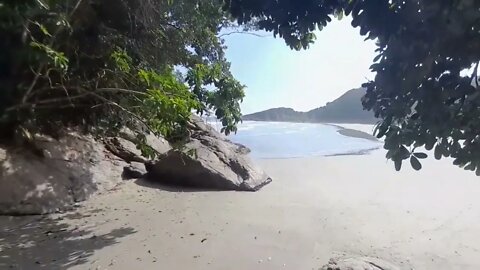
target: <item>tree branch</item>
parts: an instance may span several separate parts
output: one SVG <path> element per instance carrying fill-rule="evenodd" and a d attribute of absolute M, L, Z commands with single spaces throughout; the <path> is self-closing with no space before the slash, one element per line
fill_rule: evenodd
<path fill-rule="evenodd" d="M 133 117 L 147 128 L 153 134 L 155 134 L 154 130 L 152 129 L 151 128 L 141 117 L 127 109 L 115 102 L 107 99 L 101 96 L 91 92 L 92 95 L 108 104 L 118 108 L 119 109 L 132 116 Z"/>
<path fill-rule="evenodd" d="M 52 88 L 48 87 L 39 89 L 39 90 L 58 89 L 64 89 L 67 93 L 67 97 L 52 98 L 48 99 L 41 100 L 34 102 L 24 102 L 20 104 L 10 107 L 5 110 L 7 112 L 24 108 L 31 107 L 38 105 L 42 105 L 52 103 L 56 103 L 60 102 L 69 101 L 73 99 L 77 99 L 82 98 L 89 95 L 93 95 L 98 98 L 102 96 L 95 94 L 96 91 L 101 92 L 118 92 L 139 95 L 146 96 L 149 94 L 142 92 L 133 90 L 117 88 L 99 88 L 94 91 L 89 91 L 85 89 L 78 87 L 70 87 L 72 88 L 61 86 L 57 86 Z M 67 89 L 73 89 L 82 91 L 84 93 L 74 96 L 68 96 L 68 93 Z M 70 105 L 73 107 L 76 105 L 72 104 Z M 104 99 L 107 100 L 109 99 Z"/>
<path fill-rule="evenodd" d="M 22 103 L 26 103 L 27 100 L 29 96 L 33 90 L 38 81 L 41 76 L 41 72 L 44 68 L 46 65 L 45 61 L 39 65 L 37 69 L 34 73 L 35 75 L 33 80 L 29 87 L 25 93 L 22 98 Z M 58 34 L 62 31 L 63 27 L 59 26 L 53 35 L 51 35 L 50 40 L 48 44 L 48 47 L 52 47 Z M 77 10 L 82 2 L 84 0 L 78 0 L 75 6 L 72 11 L 68 14 L 68 19 L 70 19 Z M 28 23 L 26 27 L 30 26 L 29 25 Z M 27 28 L 28 32 L 31 32 L 28 30 Z"/>
<path fill-rule="evenodd" d="M 107 92 L 116 92 L 132 94 L 147 96 L 149 95 L 147 93 L 133 90 L 118 88 L 98 88 L 94 91 Z"/>
<path fill-rule="evenodd" d="M 262 38 L 270 36 L 268 35 L 262 35 L 257 33 L 242 31 L 233 31 L 231 32 L 225 33 L 218 36 L 218 38 L 221 38 L 225 36 L 236 34 L 243 34 L 252 35 L 258 37 L 262 37 Z"/>
<path fill-rule="evenodd" d="M 59 98 L 54 98 L 42 100 L 38 101 L 34 103 L 23 103 L 10 107 L 5 110 L 5 112 L 9 112 L 11 111 L 20 109 L 34 106 L 39 105 L 67 101 L 74 99 L 77 99 L 82 98 L 89 95 L 89 93 L 84 93 L 76 96 L 72 96 Z"/>

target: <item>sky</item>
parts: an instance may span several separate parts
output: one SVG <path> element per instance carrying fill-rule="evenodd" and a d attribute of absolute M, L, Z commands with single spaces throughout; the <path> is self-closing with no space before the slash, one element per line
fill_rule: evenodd
<path fill-rule="evenodd" d="M 246 114 L 276 107 L 289 107 L 299 111 L 305 111 L 322 106 L 337 98 L 350 89 L 357 88 L 368 79 L 373 79 L 374 74 L 368 69 L 375 55 L 375 45 L 373 41 L 366 41 L 359 35 L 359 30 L 352 27 L 350 18 L 346 17 L 339 21 L 335 19 L 322 31 L 316 32 L 317 40 L 309 49 L 298 52 L 290 49 L 281 38 L 274 39 L 271 33 L 260 33 L 267 37 L 261 37 L 245 34 L 232 34 L 224 37 L 228 48 L 226 52 L 227 59 L 231 62 L 231 69 L 233 74 L 242 84 L 246 85 L 246 97 L 242 105 L 242 112 Z"/>

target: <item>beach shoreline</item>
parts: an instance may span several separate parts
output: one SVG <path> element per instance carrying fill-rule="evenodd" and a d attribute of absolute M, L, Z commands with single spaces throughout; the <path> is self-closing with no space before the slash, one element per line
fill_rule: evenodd
<path fill-rule="evenodd" d="M 337 128 L 337 133 L 344 136 L 369 140 L 369 141 L 380 142 L 380 140 L 374 136 L 373 135 L 374 125 L 366 124 L 351 124 L 331 123 L 325 123 L 325 125 L 333 126 L 333 127 Z"/>
<path fill-rule="evenodd" d="M 479 231 L 476 224 L 480 224 L 480 182 L 474 174 L 453 166 L 449 160 L 436 161 L 432 157 L 423 161 L 423 169 L 418 172 L 405 165 L 400 172 L 395 172 L 392 162 L 387 162 L 383 148 L 361 156 L 352 155 L 282 159 L 264 159 L 256 161 L 272 177 L 273 182 L 257 192 L 232 192 L 196 191 L 147 183 L 142 180 L 129 181 L 80 205 L 75 211 L 69 213 L 32 217 L 0 217 L 0 268 L 27 269 L 196 269 L 318 269 L 332 257 L 343 256 L 368 256 L 382 259 L 397 265 L 401 270 L 422 269 L 449 270 L 453 269 L 472 270 L 480 269 L 480 244 L 477 240 Z"/>
<path fill-rule="evenodd" d="M 324 123 L 275 122 L 259 121 L 246 121 L 244 124 L 239 126 L 240 132 L 243 135 L 241 141 L 234 136 L 228 139 L 248 146 L 252 142 L 253 157 L 260 159 L 272 159 L 299 158 L 321 156 L 360 155 L 364 155 L 381 147 L 381 141 L 372 135 L 375 125 L 367 124 Z M 260 138 L 260 141 L 266 144 L 260 144 L 256 141 L 251 141 L 257 139 L 256 134 L 250 132 L 258 123 L 262 123 L 261 127 L 271 125 L 277 128 L 285 123 L 285 130 L 275 130 L 269 141 L 261 141 L 265 139 Z M 295 136 L 295 134 L 312 128 L 316 129 L 316 133 L 308 133 L 310 137 L 305 137 Z M 321 134 L 324 132 L 331 135 L 318 138 L 316 134 Z M 283 141 L 278 140 L 278 134 L 284 134 Z M 260 154 L 255 152 L 256 147 L 263 150 Z M 289 151 L 296 148 L 305 150 L 296 152 Z M 262 130 L 258 132 L 264 135 L 268 131 Z M 269 143 L 272 141 L 277 141 L 279 145 Z M 251 133 L 242 133 L 244 129 Z M 266 149 L 276 150 L 272 152 L 264 150 Z M 309 140 L 319 140 L 316 142 Z M 315 151 L 310 150 L 314 147 Z M 283 150 L 277 151 L 277 150 L 283 148 Z M 286 143 L 282 146 L 282 142 Z M 339 137 L 339 140 L 334 139 Z M 353 138 L 353 140 L 348 139 Z"/>

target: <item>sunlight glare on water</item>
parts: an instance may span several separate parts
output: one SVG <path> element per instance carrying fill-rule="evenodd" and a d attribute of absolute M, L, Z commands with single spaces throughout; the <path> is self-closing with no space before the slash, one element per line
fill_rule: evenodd
<path fill-rule="evenodd" d="M 251 149 L 253 157 L 258 158 L 292 158 L 314 156 L 321 156 L 354 153 L 371 149 L 378 148 L 380 143 L 364 139 L 348 137 L 341 135 L 337 132 L 338 128 L 333 126 L 321 124 L 303 123 L 269 122 L 246 121 L 238 125 L 238 133 L 227 137 L 232 141 L 243 144 Z M 212 123 L 214 127 L 218 128 L 220 123 Z"/>

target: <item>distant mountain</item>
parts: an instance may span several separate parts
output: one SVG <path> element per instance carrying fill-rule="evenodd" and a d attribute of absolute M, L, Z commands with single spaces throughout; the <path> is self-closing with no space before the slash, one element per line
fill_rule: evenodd
<path fill-rule="evenodd" d="M 321 122 L 344 123 L 358 123 L 369 124 L 376 123 L 373 112 L 364 110 L 361 103 L 361 98 L 365 93 L 365 88 L 356 88 L 348 91 L 340 97 L 333 101 L 326 104 L 325 106 L 314 109 L 307 112 L 299 112 L 289 108 L 275 108 L 243 116 L 243 120 L 258 121 L 296 122 Z"/>
<path fill-rule="evenodd" d="M 290 122 L 294 122 L 298 121 L 303 120 L 305 116 L 305 112 L 298 112 L 290 108 L 286 108 L 280 107 L 282 108 L 274 108 L 259 112 L 243 116 L 243 120 L 269 121 Z"/>

